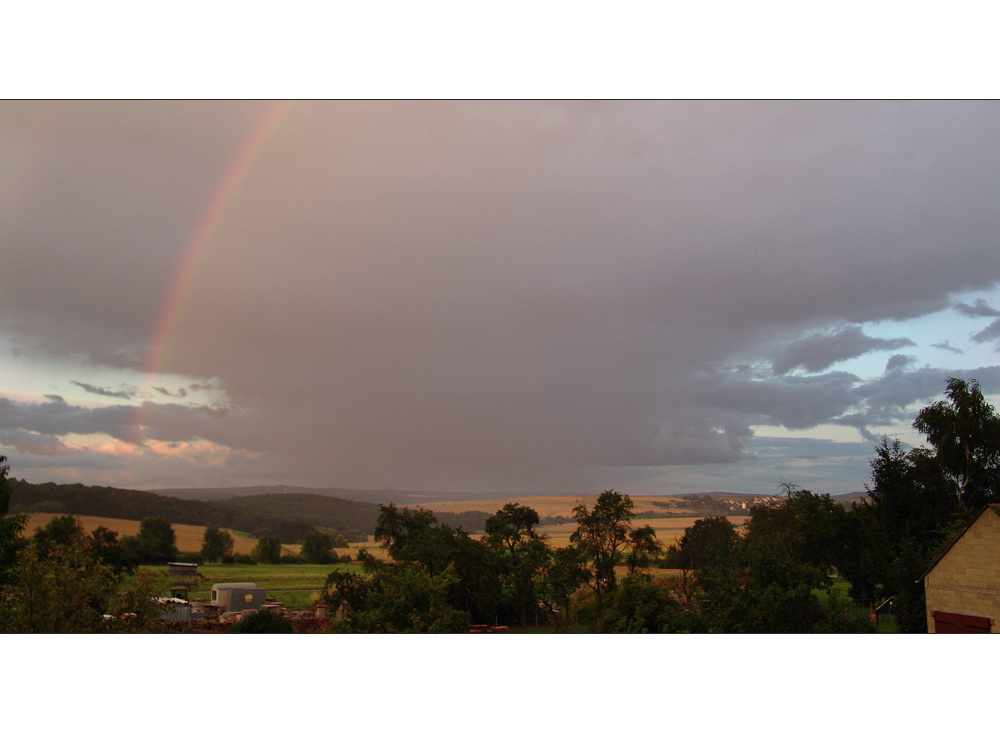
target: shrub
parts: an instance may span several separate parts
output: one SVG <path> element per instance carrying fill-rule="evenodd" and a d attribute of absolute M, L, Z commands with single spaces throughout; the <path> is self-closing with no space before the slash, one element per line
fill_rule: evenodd
<path fill-rule="evenodd" d="M 148 564 L 161 564 L 174 561 L 178 554 L 176 546 L 176 536 L 169 521 L 160 517 L 148 517 L 141 520 L 137 537 L 139 554 L 142 561 Z"/>
<path fill-rule="evenodd" d="M 249 555 L 241 553 L 236 553 L 233 557 L 235 564 L 246 565 L 250 565 L 257 564 L 255 559 Z"/>
<path fill-rule="evenodd" d="M 305 561 L 311 564 L 330 564 L 334 562 L 332 550 L 334 546 L 334 537 L 324 532 L 314 531 L 306 534 L 301 543 L 302 555 Z"/>
<path fill-rule="evenodd" d="M 253 559 L 260 563 L 271 564 L 276 564 L 281 562 L 281 541 L 277 536 L 271 535 L 265 535 L 260 537 L 252 553 Z"/>
<path fill-rule="evenodd" d="M 290 620 L 279 614 L 268 610 L 263 610 L 254 614 L 244 617 L 230 629 L 228 633 L 254 633 L 259 634 L 282 633 L 294 633 L 294 628 Z"/>

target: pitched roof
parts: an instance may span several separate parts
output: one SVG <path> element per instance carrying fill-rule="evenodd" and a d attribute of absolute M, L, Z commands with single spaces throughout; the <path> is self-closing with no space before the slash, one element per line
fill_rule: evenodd
<path fill-rule="evenodd" d="M 955 537 L 946 545 L 932 564 L 915 582 L 921 582 L 936 566 L 952 548 L 964 535 L 982 516 L 986 511 L 991 510 L 1000 516 L 1000 504 L 994 503 L 985 505 L 956 537 Z"/>

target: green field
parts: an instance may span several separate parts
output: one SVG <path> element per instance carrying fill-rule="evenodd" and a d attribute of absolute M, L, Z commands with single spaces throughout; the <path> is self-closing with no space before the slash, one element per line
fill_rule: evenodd
<path fill-rule="evenodd" d="M 848 596 L 850 585 L 847 580 L 840 578 L 835 578 L 829 591 L 824 589 L 813 589 L 813 594 L 824 607 L 830 602 L 831 592 L 837 595 L 839 603 L 847 607 L 852 618 L 868 616 L 871 610 L 868 604 L 859 604 L 851 600 Z M 878 633 L 896 633 L 898 629 L 894 620 L 889 620 L 890 616 L 882 615 L 878 621 L 877 628 Z"/>
<path fill-rule="evenodd" d="M 361 572 L 361 566 L 350 564 L 324 565 L 216 565 L 198 566 L 198 585 L 189 594 L 189 599 L 209 600 L 212 584 L 231 582 L 253 582 L 268 591 L 268 595 L 283 603 L 286 608 L 308 608 L 316 600 L 326 581 L 328 574 L 334 570 L 350 572 Z M 167 576 L 167 569 L 161 566 L 150 566 L 149 570 L 155 575 Z"/>

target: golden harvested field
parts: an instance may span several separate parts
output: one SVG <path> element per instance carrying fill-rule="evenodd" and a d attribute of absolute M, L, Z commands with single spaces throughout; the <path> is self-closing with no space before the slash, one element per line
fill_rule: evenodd
<path fill-rule="evenodd" d="M 700 516 L 692 515 L 691 517 L 648 519 L 635 519 L 632 523 L 633 527 L 648 525 L 652 526 L 656 531 L 657 538 L 663 543 L 664 547 L 671 545 L 683 535 L 686 528 L 692 526 Z M 568 546 L 570 536 L 576 528 L 575 522 L 557 525 L 539 525 L 536 529 L 539 533 L 547 536 L 551 545 L 555 547 Z M 730 521 L 737 527 L 741 526 L 747 521 L 748 517 L 729 517 Z"/>
<path fill-rule="evenodd" d="M 568 496 L 527 497 L 514 499 L 479 500 L 427 503 L 413 506 L 444 512 L 484 511 L 492 513 L 511 502 L 534 508 L 542 519 L 536 531 L 546 535 L 553 546 L 560 547 L 568 545 L 570 536 L 577 526 L 574 522 L 563 524 L 546 524 L 546 518 L 561 516 L 570 518 L 574 507 L 581 503 L 593 508 L 597 496 Z M 702 516 L 693 513 L 689 516 L 675 518 L 633 519 L 633 526 L 651 525 L 656 531 L 657 536 L 667 547 L 682 536 L 685 529 Z M 636 513 L 648 511 L 685 511 L 679 506 L 680 500 L 675 497 L 657 496 L 632 496 Z M 741 526 L 748 517 L 729 517 L 734 525 Z M 669 506 L 656 506 L 655 502 Z"/>
<path fill-rule="evenodd" d="M 492 499 L 414 504 L 409 506 L 416 506 L 441 512 L 452 512 L 479 511 L 494 513 L 508 503 L 516 503 L 534 508 L 544 523 L 546 517 L 554 517 L 559 516 L 570 517 L 574 507 L 582 502 L 591 508 L 596 501 L 597 496 L 559 496 L 527 497 L 509 499 Z M 635 512 L 654 511 L 684 511 L 678 506 L 680 501 L 677 497 L 654 496 L 632 496 Z M 653 505 L 655 502 L 672 505 L 667 507 Z"/>
<path fill-rule="evenodd" d="M 118 533 L 120 538 L 127 535 L 137 535 L 139 530 L 139 521 L 76 515 L 88 534 L 99 526 L 103 526 Z M 175 533 L 178 551 L 182 553 L 195 553 L 200 551 L 203 537 L 206 527 L 180 524 L 171 524 Z M 29 537 L 37 527 L 42 527 L 58 514 L 39 513 L 30 515 L 24 535 Z M 256 544 L 255 540 L 234 535 L 234 552 L 249 554 Z"/>

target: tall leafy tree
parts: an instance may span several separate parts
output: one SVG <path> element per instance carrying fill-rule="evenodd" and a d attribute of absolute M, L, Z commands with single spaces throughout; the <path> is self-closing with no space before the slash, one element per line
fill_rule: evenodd
<path fill-rule="evenodd" d="M 83 527 L 73 515 L 65 515 L 52 518 L 44 527 L 38 527 L 34 533 L 33 540 L 36 550 L 40 557 L 46 557 L 53 546 L 66 545 L 84 536 Z"/>
<path fill-rule="evenodd" d="M 118 538 L 118 533 L 103 526 L 98 526 L 87 540 L 88 546 L 93 557 L 104 565 L 120 575 L 129 573 L 133 573 L 137 570 L 139 561 L 136 555 L 127 553 Z"/>
<path fill-rule="evenodd" d="M 148 517 L 141 520 L 139 531 L 136 537 L 137 551 L 143 562 L 150 564 L 157 564 L 175 561 L 178 554 L 176 543 L 176 535 L 169 521 L 159 517 Z"/>
<path fill-rule="evenodd" d="M 558 632 L 560 627 L 568 630 L 571 620 L 573 596 L 580 587 L 590 579 L 591 574 L 587 567 L 588 563 L 585 554 L 578 546 L 571 545 L 553 550 L 549 562 L 545 567 L 538 587 L 539 599 L 556 617 L 555 631 Z"/>
<path fill-rule="evenodd" d="M 393 633 L 453 633 L 468 627 L 471 622 L 469 614 L 455 608 L 452 602 L 452 589 L 461 581 L 453 567 L 432 575 L 427 569 L 414 563 L 378 563 L 371 577 L 361 580 L 344 581 L 341 574 L 333 574 L 328 581 L 326 600 L 336 607 L 345 599 L 351 604 L 351 610 L 345 620 L 334 624 L 331 630 L 337 632 Z"/>
<path fill-rule="evenodd" d="M 790 483 L 783 483 L 780 487 L 787 497 L 785 502 L 777 506 L 756 506 L 751 509 L 749 521 L 746 526 L 746 539 L 751 542 L 764 535 L 780 535 L 783 542 L 796 561 L 814 567 L 822 574 L 824 583 L 829 572 L 839 564 L 846 551 L 841 539 L 847 511 L 828 494 L 818 495 Z"/>
<path fill-rule="evenodd" d="M 949 377 L 945 393 L 948 399 L 937 402 L 921 410 L 913 424 L 914 428 L 924 435 L 935 451 L 935 457 L 947 475 L 956 482 L 955 493 L 959 503 L 972 509 L 977 509 L 1000 498 L 1000 418 L 991 404 L 987 403 L 977 380 L 966 381 Z"/>
<path fill-rule="evenodd" d="M 581 549 L 592 565 L 590 582 L 600 600 L 606 593 L 615 591 L 617 584 L 615 568 L 620 562 L 628 540 L 631 521 L 635 515 L 633 502 L 630 497 L 609 489 L 600 495 L 591 510 L 583 503 L 574 508 L 573 515 L 577 522 L 577 528 L 571 536 L 571 542 Z"/>
<path fill-rule="evenodd" d="M 635 574 L 637 570 L 648 567 L 652 558 L 660 553 L 662 549 L 662 544 L 656 537 L 655 531 L 649 524 L 644 526 L 631 529 L 628 533 L 625 547 L 626 565 L 629 575 Z"/>
<path fill-rule="evenodd" d="M 536 580 L 548 561 L 548 548 L 534 530 L 539 521 L 537 511 L 532 508 L 515 503 L 508 503 L 485 521 L 485 543 L 498 552 L 497 563 L 501 573 L 501 593 L 510 597 L 512 605 L 516 607 L 520 623 L 524 625 L 527 620 L 527 609 L 537 603 Z"/>
<path fill-rule="evenodd" d="M 853 550 L 839 568 L 852 585 L 852 595 L 867 594 L 871 598 L 893 596 L 895 613 L 901 630 L 919 632 L 926 630 L 923 589 L 917 580 L 930 565 L 942 544 L 963 525 L 968 515 L 958 503 L 956 483 L 931 451 L 917 448 L 905 454 L 898 440 L 883 439 L 876 449 L 876 455 L 871 461 L 872 473 L 867 502 L 850 513 L 848 524 Z"/>
<path fill-rule="evenodd" d="M 235 541 L 229 531 L 214 526 L 210 526 L 205 529 L 200 555 L 205 562 L 218 562 L 233 555 Z"/>
<path fill-rule="evenodd" d="M 430 510 L 402 508 L 389 504 L 380 506 L 380 513 L 376 522 L 375 539 L 386 548 L 391 558 L 397 563 L 418 565 L 433 577 L 451 568 L 457 577 L 457 582 L 448 586 L 449 597 L 454 608 L 472 615 L 478 624 L 494 621 L 499 609 L 500 586 L 496 555 L 486 544 L 472 539 L 466 532 L 440 523 Z"/>
<path fill-rule="evenodd" d="M 736 529 L 726 516 L 700 518 L 688 527 L 677 544 L 675 565 L 680 568 L 692 570 L 712 565 L 727 564 L 740 539 Z"/>
<path fill-rule="evenodd" d="M 0 455 L 0 592 L 10 583 L 18 560 L 18 554 L 27 546 L 27 541 L 20 536 L 27 522 L 27 516 L 23 514 L 8 515 L 10 500 L 10 488 L 8 480 L 9 466 L 6 456 Z"/>
<path fill-rule="evenodd" d="M 264 535 L 258 539 L 258 541 L 252 552 L 252 556 L 257 562 L 267 564 L 276 564 L 280 563 L 281 541 L 276 535 Z"/>
<path fill-rule="evenodd" d="M 504 548 L 513 554 L 524 539 L 531 539 L 537 536 L 533 528 L 540 522 L 537 511 L 532 508 L 515 503 L 508 503 L 485 521 L 485 537 L 492 545 Z"/>
<path fill-rule="evenodd" d="M 314 564 L 331 564 L 335 560 L 333 552 L 333 538 L 327 533 L 318 531 L 314 531 L 307 534 L 303 539 L 301 545 L 301 556 L 307 563 Z"/>

